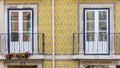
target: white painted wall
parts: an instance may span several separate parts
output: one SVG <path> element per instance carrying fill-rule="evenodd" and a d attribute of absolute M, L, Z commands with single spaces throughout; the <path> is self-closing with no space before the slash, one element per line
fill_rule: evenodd
<path fill-rule="evenodd" d="M 0 0 L 0 33 L 4 32 L 4 0 Z"/>

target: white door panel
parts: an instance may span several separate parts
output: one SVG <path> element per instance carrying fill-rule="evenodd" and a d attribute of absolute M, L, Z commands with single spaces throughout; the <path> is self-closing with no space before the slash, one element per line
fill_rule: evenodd
<path fill-rule="evenodd" d="M 9 52 L 12 53 L 23 53 L 28 52 L 32 53 L 32 10 L 9 10 L 9 15 L 10 13 L 9 18 L 9 25 L 10 23 L 9 27 L 10 27 L 9 31 L 10 37 L 9 41 L 10 45 L 9 44 L 10 50 Z"/>
<path fill-rule="evenodd" d="M 109 48 L 108 43 L 108 10 L 106 9 L 102 10 L 85 10 L 85 27 L 84 25 L 85 29 L 85 38 L 84 36 L 85 40 L 85 54 L 108 54 L 108 46 Z"/>

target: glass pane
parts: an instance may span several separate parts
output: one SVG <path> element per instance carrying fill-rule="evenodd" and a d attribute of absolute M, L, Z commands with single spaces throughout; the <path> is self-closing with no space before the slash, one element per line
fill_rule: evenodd
<path fill-rule="evenodd" d="M 19 36 L 17 32 L 12 32 L 11 35 L 11 41 L 18 41 L 19 40 Z"/>
<path fill-rule="evenodd" d="M 87 11 L 87 20 L 94 20 L 94 11 Z"/>
<path fill-rule="evenodd" d="M 30 12 L 23 12 L 23 20 L 26 21 L 30 21 L 30 15 L 31 17 Z"/>
<path fill-rule="evenodd" d="M 30 35 L 32 35 L 28 33 L 24 33 L 23 36 L 23 41 L 30 41 Z"/>
<path fill-rule="evenodd" d="M 11 20 L 14 21 L 18 21 L 18 12 L 11 12 Z"/>
<path fill-rule="evenodd" d="M 87 31 L 94 31 L 94 22 L 87 22 Z"/>
<path fill-rule="evenodd" d="M 107 20 L 107 11 L 99 11 L 99 20 Z"/>
<path fill-rule="evenodd" d="M 87 41 L 94 41 L 94 33 L 87 33 Z"/>
<path fill-rule="evenodd" d="M 107 41 L 107 33 L 105 32 L 99 32 L 99 41 Z"/>
<path fill-rule="evenodd" d="M 105 22 L 99 22 L 99 30 L 104 31 L 108 30 L 107 29 L 107 23 Z"/>
<path fill-rule="evenodd" d="M 18 28 L 18 22 L 11 22 L 11 31 L 18 31 L 19 26 Z"/>
<path fill-rule="evenodd" d="M 31 22 L 23 22 L 23 31 L 30 31 L 31 30 L 30 23 Z"/>

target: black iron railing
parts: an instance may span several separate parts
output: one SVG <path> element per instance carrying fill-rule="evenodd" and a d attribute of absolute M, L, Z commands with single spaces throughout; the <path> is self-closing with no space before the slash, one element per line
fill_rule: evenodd
<path fill-rule="evenodd" d="M 79 54 L 109 54 L 113 53 L 116 54 L 120 54 L 120 33 L 108 33 L 110 34 L 104 33 L 85 33 L 87 34 L 81 33 L 73 33 L 73 38 L 72 36 L 64 38 L 65 37 L 59 38 L 56 37 L 57 40 L 54 42 L 56 43 L 55 50 L 56 55 L 59 54 L 70 54 L 74 55 Z M 47 44 L 52 42 L 50 42 L 48 39 L 49 42 L 46 42 L 46 47 L 45 44 L 45 35 L 42 33 L 27 34 L 25 37 L 23 34 L 21 34 L 13 36 L 13 37 L 12 39 L 12 35 L 8 35 L 7 33 L 1 33 L 0 36 L 0 53 L 6 54 L 9 53 L 14 53 L 31 52 L 33 54 L 48 54 L 51 49 L 52 49 L 52 45 L 48 47 Z M 50 54 L 52 54 L 51 52 Z"/>
<path fill-rule="evenodd" d="M 120 33 L 73 33 L 73 54 L 99 54 L 97 55 L 102 54 L 108 54 L 108 55 L 112 53 L 116 54 L 120 54 Z"/>
<path fill-rule="evenodd" d="M 5 54 L 10 53 L 20 53 L 29 52 L 33 54 L 44 54 L 44 34 L 42 33 L 19 33 L 21 34 L 13 33 L 9 34 L 5 33 L 1 33 L 0 36 L 0 49 L 1 53 Z"/>

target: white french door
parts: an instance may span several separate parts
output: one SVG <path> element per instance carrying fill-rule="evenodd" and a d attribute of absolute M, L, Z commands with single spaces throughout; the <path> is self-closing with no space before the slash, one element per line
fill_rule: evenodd
<path fill-rule="evenodd" d="M 92 10 L 88 9 L 88 11 L 86 8 L 85 13 L 85 24 L 84 28 L 85 26 L 85 32 L 84 34 L 85 38 L 84 36 L 85 40 L 85 54 L 108 54 L 109 52 L 109 48 L 108 39 L 109 37 L 108 32 L 109 34 L 108 29 L 108 9 L 99 9 L 101 10 L 95 9 L 90 9 Z"/>
<path fill-rule="evenodd" d="M 12 53 L 23 53 L 28 52 L 32 53 L 32 10 L 9 10 L 9 26 L 8 24 L 9 28 L 9 42 L 8 40 L 9 44 L 8 43 L 9 46 L 9 52 Z"/>

